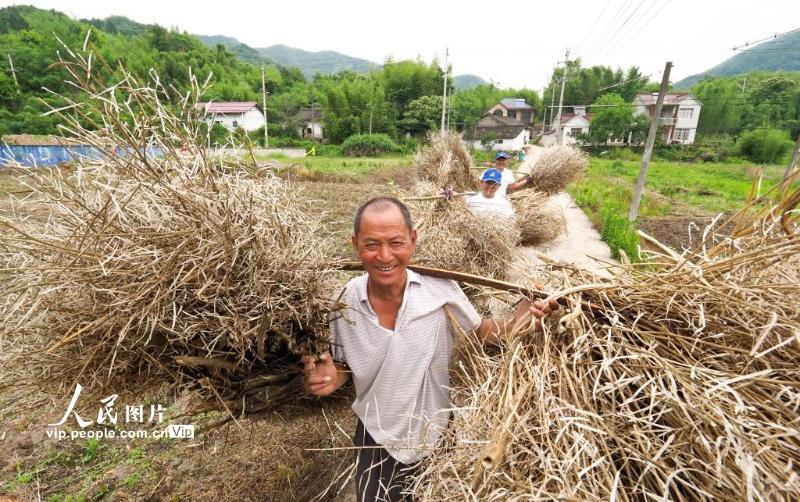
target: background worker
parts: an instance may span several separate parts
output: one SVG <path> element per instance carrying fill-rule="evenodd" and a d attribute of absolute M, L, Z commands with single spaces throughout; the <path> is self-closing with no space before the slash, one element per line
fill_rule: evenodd
<path fill-rule="evenodd" d="M 498 169 L 490 168 L 482 172 L 480 179 L 480 186 L 481 192 L 475 195 L 468 197 L 466 201 L 472 211 L 477 214 L 496 215 L 509 218 L 514 217 L 514 211 L 508 199 L 497 194 L 501 185 L 502 175 Z"/>
<path fill-rule="evenodd" d="M 525 186 L 527 180 L 515 181 L 514 175 L 511 170 L 506 168 L 506 162 L 508 158 L 510 158 L 509 154 L 501 151 L 496 154 L 494 167 L 502 174 L 501 185 L 498 190 L 497 195 L 504 198 L 510 193 Z"/>

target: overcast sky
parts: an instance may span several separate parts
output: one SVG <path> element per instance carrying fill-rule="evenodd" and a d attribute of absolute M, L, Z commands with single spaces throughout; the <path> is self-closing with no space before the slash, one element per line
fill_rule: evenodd
<path fill-rule="evenodd" d="M 658 81 L 666 60 L 673 60 L 672 82 L 702 71 L 735 54 L 732 47 L 800 27 L 800 0 L 727 1 L 665 0 L 478 1 L 445 2 L 412 0 L 385 2 L 374 0 L 324 0 L 247 2 L 239 0 L 184 3 L 161 0 L 29 0 L 24 3 L 59 10 L 75 18 L 101 18 L 120 14 L 142 23 L 155 23 L 196 34 L 232 36 L 253 47 L 283 44 L 311 51 L 331 50 L 381 63 L 388 55 L 398 59 L 443 57 L 448 46 L 454 74 L 474 73 L 503 87 L 526 87 L 541 89 L 567 48 L 586 65 L 602 64 L 614 67 L 635 65 Z M 0 0 L 0 7 L 18 3 Z"/>

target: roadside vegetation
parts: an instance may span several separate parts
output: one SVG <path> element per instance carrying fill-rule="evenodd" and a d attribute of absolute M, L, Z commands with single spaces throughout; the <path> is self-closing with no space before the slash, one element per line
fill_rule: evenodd
<path fill-rule="evenodd" d="M 785 166 L 773 165 L 761 168 L 745 162 L 737 164 L 705 163 L 683 163 L 664 161 L 655 161 L 650 164 L 645 185 L 645 191 L 639 213 L 639 219 L 658 218 L 673 216 L 706 216 L 735 211 L 742 207 L 750 195 L 755 183 L 755 195 L 761 195 L 781 181 Z M 590 160 L 587 175 L 581 180 L 568 187 L 568 191 L 590 218 L 617 257 L 621 248 L 630 259 L 636 259 L 638 241 L 637 226 L 628 223 L 627 219 L 633 186 L 638 175 L 640 162 L 632 160 L 608 160 L 595 157 Z"/>

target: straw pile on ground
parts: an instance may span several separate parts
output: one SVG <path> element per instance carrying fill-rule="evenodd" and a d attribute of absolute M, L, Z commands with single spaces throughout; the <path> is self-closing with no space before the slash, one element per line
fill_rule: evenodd
<path fill-rule="evenodd" d="M 91 376 L 99 382 L 140 370 L 169 376 L 176 385 L 187 377 L 208 382 L 217 398 L 236 398 L 239 406 L 253 407 L 239 397 L 258 393 L 267 384 L 295 386 L 293 399 L 297 394 L 293 354 L 314 352 L 326 342 L 328 313 L 335 309 L 334 245 L 304 208 L 293 187 L 245 162 L 206 159 L 201 133 L 188 118 L 203 88 L 195 83 L 194 96 L 175 96 L 154 81 L 144 84 L 125 72 L 112 91 L 97 87 L 89 60 L 80 55 L 64 63 L 75 83 L 92 97 L 79 105 L 72 103 L 58 112 L 69 124 L 68 131 L 86 145 L 122 145 L 101 163 L 77 162 L 73 170 L 29 175 L 32 197 L 17 202 L 14 215 L 1 218 L 0 265 L 6 272 L 0 302 L 1 340 L 24 342 L 22 357 L 51 360 L 40 367 L 65 376 L 65 383 Z M 46 203 L 45 213 L 33 221 L 25 211 L 34 203 Z M 189 153 L 177 151 L 181 145 L 191 145 Z M 272 403 L 280 392 L 272 392 Z"/>
<path fill-rule="evenodd" d="M 512 193 L 509 197 L 515 213 L 515 220 L 520 232 L 520 242 L 524 245 L 536 245 L 553 240 L 566 231 L 566 223 L 562 209 L 548 194 L 528 189 L 530 190 L 522 190 Z"/>
<path fill-rule="evenodd" d="M 449 188 L 457 192 L 472 191 L 476 189 L 476 178 L 471 169 L 473 165 L 471 156 L 465 147 L 461 135 L 452 131 L 433 132 L 429 136 L 429 146 L 423 148 L 416 154 L 415 161 L 418 180 L 432 182 L 440 190 Z"/>
<path fill-rule="evenodd" d="M 536 191 L 550 194 L 554 194 L 565 190 L 568 185 L 579 178 L 586 170 L 588 163 L 588 157 L 582 150 L 565 145 L 554 145 L 544 149 L 538 160 L 532 167 L 528 173 L 530 180 L 527 186 L 532 188 Z"/>
<path fill-rule="evenodd" d="M 741 213 L 736 231 L 711 245 L 711 237 L 692 254 L 681 256 L 665 248 L 644 266 L 624 268 L 608 282 L 578 272 L 553 274 L 553 280 L 561 278 L 563 290 L 553 294 L 564 306 L 559 317 L 550 320 L 544 334 L 515 333 L 500 354 L 490 352 L 464 334 L 462 363 L 456 366 L 454 397 L 457 410 L 444 446 L 433 454 L 416 480 L 415 493 L 428 500 L 458 499 L 505 500 L 520 498 L 602 500 L 640 500 L 645 499 L 796 500 L 800 495 L 797 466 L 800 461 L 800 283 L 800 230 L 797 213 L 800 192 L 793 192 L 765 214 Z"/>

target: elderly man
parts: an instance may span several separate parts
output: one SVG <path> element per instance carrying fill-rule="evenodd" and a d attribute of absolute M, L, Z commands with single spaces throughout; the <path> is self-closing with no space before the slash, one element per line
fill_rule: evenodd
<path fill-rule="evenodd" d="M 500 171 L 494 168 L 489 168 L 482 173 L 480 179 L 480 184 L 481 192 L 471 196 L 466 199 L 467 204 L 474 213 L 485 215 L 495 215 L 507 218 L 514 218 L 514 210 L 507 198 L 496 195 L 501 185 L 502 175 Z"/>
<path fill-rule="evenodd" d="M 554 301 L 522 301 L 512 319 L 497 321 L 481 318 L 455 282 L 418 274 L 407 268 L 418 240 L 408 208 L 395 198 L 380 197 L 365 203 L 355 213 L 352 243 L 367 273 L 350 281 L 345 287 L 342 298 L 349 307 L 331 320 L 332 353 L 303 357 L 306 387 L 313 395 L 326 396 L 337 390 L 352 376 L 357 394 L 353 407 L 358 417 L 355 442 L 360 447 L 356 473 L 356 488 L 359 501 L 401 500 L 404 483 L 416 463 L 423 458 L 426 450 L 435 446 L 449 418 L 449 366 L 454 334 L 448 315 L 448 311 L 465 331 L 473 331 L 488 343 L 498 343 L 517 321 L 530 312 L 541 326 L 540 318 L 558 307 Z"/>
<path fill-rule="evenodd" d="M 500 172 L 502 176 L 501 184 L 497 193 L 497 195 L 504 198 L 510 193 L 525 186 L 527 181 L 525 180 L 515 181 L 514 175 L 510 169 L 506 169 L 506 160 L 511 157 L 506 153 L 501 151 L 496 154 L 494 166 Z"/>

